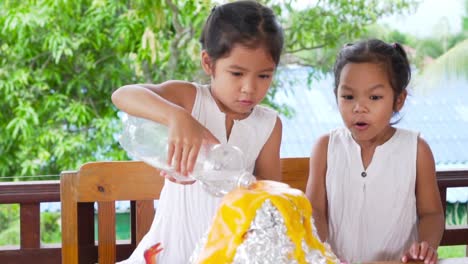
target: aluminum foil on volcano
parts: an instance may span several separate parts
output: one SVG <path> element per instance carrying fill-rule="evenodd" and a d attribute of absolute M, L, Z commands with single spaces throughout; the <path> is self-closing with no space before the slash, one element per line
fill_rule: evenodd
<path fill-rule="evenodd" d="M 257 211 L 255 218 L 253 220 L 242 244 L 237 249 L 232 264 L 297 264 L 298 262 L 294 257 L 295 246 L 288 236 L 284 220 L 281 214 L 270 200 L 266 200 Z M 327 264 L 327 257 L 323 255 L 320 250 L 310 248 L 303 239 L 301 246 L 305 254 L 306 262 L 310 264 Z M 205 235 L 197 246 L 191 258 L 191 263 L 195 263 L 200 251 L 206 242 L 207 236 Z M 326 246 L 328 259 L 337 259 L 333 254 L 327 245 Z M 313 228 L 314 234 L 317 237 L 315 228 Z"/>

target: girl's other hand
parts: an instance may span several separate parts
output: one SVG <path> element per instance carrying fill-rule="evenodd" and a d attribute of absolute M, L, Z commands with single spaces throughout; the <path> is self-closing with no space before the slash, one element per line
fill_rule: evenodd
<path fill-rule="evenodd" d="M 186 176 L 193 171 L 198 154 L 203 143 L 219 144 L 219 140 L 216 139 L 208 129 L 203 126 L 186 111 L 179 111 L 171 118 L 170 118 L 168 126 L 169 127 L 168 158 L 167 162 L 171 166 L 173 166 L 176 171 Z"/>
<path fill-rule="evenodd" d="M 404 255 L 402 256 L 401 260 L 404 264 L 411 260 L 422 261 L 424 261 L 424 264 L 433 264 L 437 263 L 438 255 L 436 249 L 429 245 L 429 243 L 425 241 L 423 241 L 419 243 L 418 242 L 414 242 Z"/>

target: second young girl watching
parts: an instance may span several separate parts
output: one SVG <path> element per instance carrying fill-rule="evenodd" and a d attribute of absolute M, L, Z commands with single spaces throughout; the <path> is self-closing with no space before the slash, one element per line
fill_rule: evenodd
<path fill-rule="evenodd" d="M 280 120 L 274 111 L 258 105 L 264 98 L 272 82 L 272 78 L 278 64 L 283 45 L 283 33 L 271 9 L 253 1 L 239 1 L 219 6 L 213 9 L 205 24 L 200 41 L 202 46 L 201 63 L 202 68 L 211 78 L 210 85 L 203 85 L 181 81 L 170 81 L 155 85 L 149 84 L 128 85 L 120 88 L 112 95 L 113 102 L 121 111 L 167 125 L 169 129 L 169 161 L 180 172 L 186 174 L 192 171 L 200 148 L 203 142 L 224 143 L 235 145 L 243 151 L 245 160 L 249 170 L 258 178 L 280 180 L 280 162 L 279 151 L 281 139 L 282 127 Z M 159 241 L 164 249 L 158 256 L 158 263 L 188 263 L 195 246 L 209 226 L 220 200 L 207 194 L 198 182 L 188 185 L 176 184 L 170 175 L 165 175 L 168 179 L 165 183 L 152 226 L 130 258 L 126 263 L 144 263 L 143 251 Z"/>
<path fill-rule="evenodd" d="M 335 130 L 319 139 L 313 149 L 310 161 L 310 172 L 306 193 L 313 206 L 313 215 L 320 238 L 329 242 L 333 250 L 342 261 L 361 262 L 392 260 L 399 260 L 406 262 L 412 259 L 432 263 L 437 261 L 437 248 L 440 242 L 444 228 L 444 218 L 435 175 L 435 167 L 432 153 L 428 145 L 416 132 L 393 127 L 391 118 L 402 109 L 407 93 L 406 89 L 410 80 L 411 70 L 406 54 L 401 45 L 396 43 L 390 44 L 374 39 L 345 46 L 338 55 L 334 68 L 335 82 L 335 93 L 340 113 L 346 127 Z"/>

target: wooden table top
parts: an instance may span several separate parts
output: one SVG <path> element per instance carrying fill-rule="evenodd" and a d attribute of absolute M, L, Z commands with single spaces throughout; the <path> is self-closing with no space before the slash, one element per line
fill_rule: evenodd
<path fill-rule="evenodd" d="M 397 261 L 374 261 L 376 262 L 371 262 L 361 263 L 364 264 L 400 264 L 403 262 Z M 409 262 L 405 263 L 407 264 L 424 264 L 424 262 L 418 261 L 411 261 Z"/>

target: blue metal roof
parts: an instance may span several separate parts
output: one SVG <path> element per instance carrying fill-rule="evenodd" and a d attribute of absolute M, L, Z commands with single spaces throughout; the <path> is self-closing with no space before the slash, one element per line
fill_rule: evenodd
<path fill-rule="evenodd" d="M 437 169 L 468 169 L 468 82 L 460 80 L 450 80 L 445 83 L 443 88 L 423 94 L 418 92 L 417 86 L 410 90 L 409 95 L 401 112 L 401 120 L 396 126 L 421 132 L 422 137 L 427 141 L 433 152 Z M 304 67 L 290 67 L 281 69 L 279 76 L 283 80 L 283 85 L 276 94 L 275 102 L 286 104 L 294 109 L 295 115 L 291 118 L 281 117 L 283 124 L 283 136 L 281 148 L 281 157 L 298 157 L 309 156 L 313 145 L 317 138 L 335 128 L 343 126 L 342 120 L 337 107 L 333 89 L 333 78 L 329 75 L 320 80 L 307 84 L 309 69 Z M 447 192 L 447 201 L 451 202 L 458 201 L 464 203 L 468 201 L 468 188 L 449 188 Z"/>

